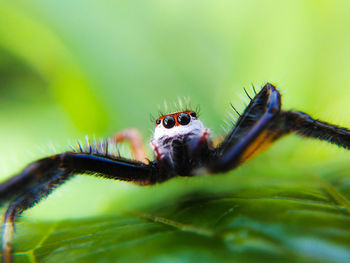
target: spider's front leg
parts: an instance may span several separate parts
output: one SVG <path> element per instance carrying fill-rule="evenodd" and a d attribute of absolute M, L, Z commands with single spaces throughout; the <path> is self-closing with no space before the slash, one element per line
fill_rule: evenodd
<path fill-rule="evenodd" d="M 208 166 L 209 172 L 224 172 L 230 170 L 253 157 L 266 148 L 279 138 L 292 132 L 298 135 L 323 140 L 335 144 L 346 149 L 350 149 L 350 130 L 345 128 L 334 125 L 314 119 L 308 114 L 298 111 L 281 111 L 281 97 L 279 92 L 273 85 L 268 83 L 263 88 L 252 100 L 239 119 L 236 125 L 223 141 L 213 152 L 212 161 Z"/>
<path fill-rule="evenodd" d="M 2 241 L 2 258 L 4 263 L 8 263 L 12 262 L 12 247 L 11 243 L 14 230 L 14 222 L 22 212 L 31 207 L 49 194 L 54 189 L 76 174 L 90 174 L 105 178 L 133 182 L 142 185 L 148 185 L 156 183 L 158 179 L 158 169 L 155 162 L 147 164 L 137 161 L 129 160 L 113 156 L 90 153 L 76 153 L 69 152 L 42 159 L 33 163 L 28 166 L 20 173 L 0 185 L 0 203 L 9 202 L 4 218 Z"/>
<path fill-rule="evenodd" d="M 275 140 L 281 136 L 272 126 L 276 121 L 281 111 L 281 97 L 278 91 L 273 85 L 268 83 L 263 88 L 250 102 L 248 106 L 238 120 L 235 126 L 222 142 L 213 151 L 211 161 L 208 166 L 209 172 L 217 173 L 218 172 L 224 172 L 230 170 L 251 158 L 259 152 L 266 148 Z"/>
<path fill-rule="evenodd" d="M 284 133 L 293 132 L 300 136 L 318 139 L 326 141 L 330 143 L 335 144 L 348 150 L 350 149 L 350 130 L 346 128 L 335 125 L 312 118 L 311 116 L 303 112 L 297 111 L 284 111 L 280 114 L 279 121 L 279 130 L 283 131 Z"/>

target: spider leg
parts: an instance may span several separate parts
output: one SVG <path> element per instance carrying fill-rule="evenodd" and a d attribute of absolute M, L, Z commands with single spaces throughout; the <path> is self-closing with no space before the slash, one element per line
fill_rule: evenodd
<path fill-rule="evenodd" d="M 52 177 L 50 181 L 40 184 L 29 192 L 19 196 L 10 202 L 4 216 L 4 222 L 2 228 L 3 232 L 2 239 L 2 256 L 3 262 L 8 263 L 12 262 L 12 244 L 13 233 L 15 232 L 15 228 L 14 224 L 16 219 L 21 215 L 23 211 L 33 206 L 43 198 L 44 198 L 55 188 L 64 182 L 68 174 L 63 171 L 60 171 Z"/>
<path fill-rule="evenodd" d="M 314 119 L 309 115 L 303 112 L 297 111 L 282 111 L 280 117 L 279 125 L 276 127 L 280 133 L 288 133 L 293 132 L 300 136 L 324 140 L 330 143 L 335 144 L 346 149 L 350 150 L 350 130 L 346 128 L 335 125 L 315 119 Z"/>
<path fill-rule="evenodd" d="M 209 163 L 208 168 L 209 172 L 223 172 L 231 169 L 251 158 L 258 152 L 264 149 L 280 136 L 271 127 L 271 125 L 278 117 L 280 113 L 281 103 L 281 98 L 277 89 L 271 84 L 267 83 L 263 88 L 251 101 L 248 106 L 240 117 L 235 127 L 227 136 L 219 146 L 214 149 L 212 161 Z"/>
<path fill-rule="evenodd" d="M 116 144 L 117 143 L 127 140 L 130 142 L 132 154 L 136 161 L 145 162 L 147 161 L 147 157 L 142 138 L 141 134 L 137 129 L 131 128 L 130 129 L 126 129 L 119 132 L 113 136 L 112 137 Z"/>
<path fill-rule="evenodd" d="M 280 94 L 274 86 L 268 83 L 263 88 L 253 99 L 239 119 L 235 127 L 218 147 L 214 149 L 212 161 L 208 166 L 209 172 L 222 172 L 227 171 L 239 165 L 248 160 L 271 145 L 274 141 L 289 133 L 294 133 L 300 136 L 324 140 L 330 143 L 335 144 L 346 149 L 350 149 L 350 130 L 345 128 L 314 119 L 308 114 L 298 111 L 280 111 L 281 101 Z"/>
<path fill-rule="evenodd" d="M 154 163 L 148 164 L 130 160 L 108 156 L 102 156 L 95 154 L 66 152 L 61 154 L 39 160 L 29 165 L 20 173 L 0 185 L 0 204 L 9 200 L 9 205 L 4 217 L 2 250 L 4 263 L 12 263 L 11 255 L 12 249 L 11 245 L 14 228 L 14 223 L 17 217 L 24 211 L 37 203 L 51 193 L 53 189 L 62 184 L 68 179 L 72 177 L 76 174 L 88 174 L 110 179 L 128 181 L 144 185 L 155 184 L 158 180 L 158 171 Z"/>
<path fill-rule="evenodd" d="M 14 230 L 14 220 L 16 216 L 16 212 L 15 207 L 16 207 L 16 203 L 11 203 L 8 208 L 5 214 L 4 218 L 4 222 L 2 228 L 2 262 L 7 263 L 13 262 L 12 261 L 12 241 Z"/>
<path fill-rule="evenodd" d="M 20 206 L 20 203 L 16 201 L 10 203 L 4 216 L 4 222 L 2 228 L 2 262 L 7 263 L 13 262 L 12 261 L 12 241 L 14 230 L 15 232 L 14 225 L 14 221 L 17 216 L 19 216 L 17 210 Z"/>

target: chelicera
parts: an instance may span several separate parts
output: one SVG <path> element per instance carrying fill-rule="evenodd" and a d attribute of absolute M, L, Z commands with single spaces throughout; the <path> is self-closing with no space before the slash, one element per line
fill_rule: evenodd
<path fill-rule="evenodd" d="M 281 110 L 281 97 L 279 91 L 271 84 L 267 83 L 259 93 L 255 93 L 254 98 L 250 98 L 250 102 L 234 126 L 222 141 L 214 145 L 210 136 L 210 130 L 204 126 L 194 111 L 183 111 L 162 116 L 155 121 L 156 127 L 150 144 L 154 152 L 154 160 L 150 161 L 146 155 L 140 133 L 134 129 L 127 129 L 110 138 L 106 142 L 99 144 L 93 144 L 83 147 L 79 144 L 77 149 L 41 159 L 30 164 L 18 174 L 0 185 L 0 204 L 8 203 L 8 207 L 4 215 L 2 242 L 2 250 L 3 262 L 8 263 L 12 262 L 12 238 L 14 230 L 14 223 L 21 213 L 34 205 L 49 194 L 57 187 L 75 175 L 80 174 L 94 175 L 103 178 L 133 182 L 142 185 L 151 185 L 163 182 L 177 176 L 194 176 L 202 173 L 211 174 L 226 172 L 237 167 L 268 147 L 272 142 L 289 133 L 295 133 L 300 136 L 314 138 L 327 141 L 347 149 L 350 147 L 350 130 L 317 120 L 305 113 L 298 111 L 289 111 Z M 133 159 L 127 159 L 120 156 L 110 149 L 125 139 L 130 141 Z"/>

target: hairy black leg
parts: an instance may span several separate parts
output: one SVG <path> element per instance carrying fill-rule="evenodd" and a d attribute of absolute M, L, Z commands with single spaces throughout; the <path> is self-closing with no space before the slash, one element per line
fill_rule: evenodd
<path fill-rule="evenodd" d="M 278 114 L 280 110 L 281 105 L 281 101 L 279 93 L 273 85 L 268 83 L 262 89 L 251 101 L 248 106 L 242 114 L 240 114 L 240 117 L 232 130 L 226 137 L 222 143 L 216 148 L 216 154 L 222 155 L 233 148 L 245 135 L 247 135 L 262 117 L 268 115 L 269 118 L 272 118 Z"/>
<path fill-rule="evenodd" d="M 286 133 L 293 132 L 301 136 L 305 137 L 314 138 L 326 141 L 330 143 L 335 144 L 346 149 L 350 149 L 350 129 L 345 128 L 315 119 L 314 119 L 309 115 L 305 113 L 298 111 L 283 111 L 280 116 L 279 127 L 280 131 Z"/>
<path fill-rule="evenodd" d="M 62 161 L 61 166 L 71 170 L 76 174 L 90 174 L 109 179 L 120 180 L 132 182 L 145 185 L 150 184 L 155 184 L 158 180 L 158 173 L 154 163 L 147 164 L 140 162 L 121 158 L 117 158 L 106 156 L 101 156 L 82 153 L 66 153 L 61 157 Z"/>
<path fill-rule="evenodd" d="M 157 169 L 154 163 L 146 164 L 140 162 L 119 158 L 94 154 L 80 153 L 70 153 L 65 153 L 42 159 L 27 166 L 22 172 L 0 185 L 0 204 L 9 201 L 10 203 L 4 217 L 3 234 L 3 262 L 10 263 L 11 259 L 13 227 L 16 219 L 21 213 L 35 204 L 52 192 L 54 188 L 60 185 L 75 174 L 88 174 L 110 179 L 129 181 L 143 185 L 153 184 L 160 180 L 157 175 Z"/>
<path fill-rule="evenodd" d="M 280 111 L 281 102 L 279 93 L 274 86 L 270 84 L 266 84 L 262 90 L 254 97 L 244 112 L 240 117 L 236 125 L 232 131 L 218 147 L 213 152 L 213 160 L 208 167 L 209 172 L 224 172 L 231 169 L 248 160 L 269 146 L 273 142 L 283 136 L 290 133 L 295 133 L 301 136 L 323 140 L 337 145 L 346 149 L 350 149 L 350 130 L 345 128 L 314 119 L 308 114 L 298 111 Z"/>
<path fill-rule="evenodd" d="M 152 184 L 157 180 L 156 175 L 156 168 L 151 164 L 145 164 L 140 162 L 107 156 L 101 156 L 93 154 L 81 153 L 64 153 L 36 161 L 28 166 L 19 174 L 0 184 L 0 204 L 5 201 L 29 191 L 39 184 L 49 181 L 52 176 L 60 169 L 65 169 L 65 170 L 75 174 L 91 174 L 110 179 L 138 182 L 142 184 Z"/>
<path fill-rule="evenodd" d="M 10 202 L 4 216 L 4 221 L 2 229 L 2 258 L 4 263 L 12 263 L 12 240 L 13 234 L 15 230 L 14 225 L 15 221 L 22 213 L 22 212 L 31 207 L 44 198 L 55 188 L 60 185 L 70 176 L 68 172 L 63 170 L 57 170 L 57 172 L 51 176 L 51 178 L 46 182 L 40 184 L 35 187 L 29 191 L 20 195 Z"/>
<path fill-rule="evenodd" d="M 264 148 L 265 148 L 274 140 L 279 136 L 269 127 L 280 114 L 281 100 L 279 92 L 273 85 L 268 83 L 263 88 L 251 101 L 250 103 L 239 119 L 233 130 L 229 133 L 222 143 L 213 151 L 213 155 L 212 162 L 209 163 L 208 168 L 209 172 L 222 172 L 227 171 L 233 168 L 247 160 Z"/>
<path fill-rule="evenodd" d="M 13 262 L 12 261 L 12 243 L 11 245 L 14 229 L 14 221 L 17 215 L 16 210 L 17 203 L 15 202 L 14 202 L 9 205 L 7 210 L 4 216 L 4 220 L 2 228 L 2 262 L 7 263 Z"/>
<path fill-rule="evenodd" d="M 7 263 L 8 263 L 12 262 L 12 244 L 11 244 L 14 231 L 14 222 L 17 215 L 16 211 L 18 202 L 12 202 L 8 207 L 6 212 L 4 216 L 4 220 L 2 228 L 2 262 Z"/>
<path fill-rule="evenodd" d="M 0 205 L 4 202 L 15 198 L 29 192 L 39 185 L 46 182 L 50 181 L 52 177 L 54 177 L 58 170 L 59 170 L 60 162 L 59 158 L 56 156 L 51 157 L 39 160 L 27 166 L 22 172 L 6 181 L 0 184 Z"/>

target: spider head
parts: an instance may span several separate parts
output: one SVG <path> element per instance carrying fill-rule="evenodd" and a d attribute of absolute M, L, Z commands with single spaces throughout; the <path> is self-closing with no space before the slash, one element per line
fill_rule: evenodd
<path fill-rule="evenodd" d="M 162 158 L 165 155 L 171 155 L 172 151 L 172 144 L 174 140 L 181 141 L 187 140 L 188 142 L 200 139 L 207 130 L 204 126 L 202 122 L 197 118 L 197 114 L 193 111 L 182 111 L 174 113 L 165 115 L 159 117 L 156 121 L 156 127 L 151 141 L 151 145 L 155 152 L 158 158 Z"/>
<path fill-rule="evenodd" d="M 178 138 L 183 136 L 190 135 L 201 134 L 204 127 L 201 121 L 197 118 L 197 114 L 193 111 L 184 111 L 180 112 L 164 115 L 160 117 L 156 120 L 156 126 L 154 134 L 153 139 L 157 140 L 165 137 L 169 138 L 174 137 Z"/>

